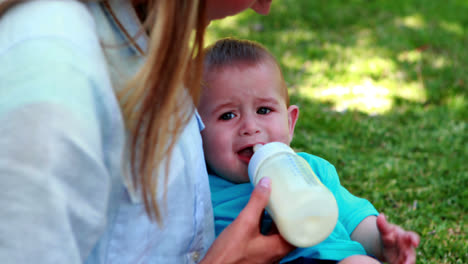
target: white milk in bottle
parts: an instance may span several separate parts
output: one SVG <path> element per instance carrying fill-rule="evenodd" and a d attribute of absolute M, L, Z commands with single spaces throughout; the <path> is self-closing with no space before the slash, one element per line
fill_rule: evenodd
<path fill-rule="evenodd" d="M 306 160 L 295 153 L 288 145 L 278 142 L 274 142 L 264 145 L 258 145 L 254 147 L 255 152 L 250 161 L 248 168 L 249 177 L 252 184 L 256 185 L 261 178 L 266 176 L 272 179 L 272 189 L 269 202 L 266 208 L 274 221 L 281 235 L 290 243 L 298 247 L 309 247 L 317 244 L 326 239 L 333 230 L 336 224 L 338 216 L 338 210 L 336 201 L 333 195 L 320 181 L 310 167 Z"/>

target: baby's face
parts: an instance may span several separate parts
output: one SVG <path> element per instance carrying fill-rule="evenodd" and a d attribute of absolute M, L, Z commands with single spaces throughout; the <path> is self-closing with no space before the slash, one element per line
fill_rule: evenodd
<path fill-rule="evenodd" d="M 237 183 L 249 181 L 247 170 L 250 159 L 253 153 L 252 147 L 259 143 L 263 144 L 274 141 L 278 141 L 289 144 L 292 138 L 294 127 L 298 113 L 298 109 L 295 105 L 287 108 L 284 96 L 282 94 L 283 84 L 278 67 L 271 63 L 264 63 L 257 65 L 244 65 L 240 67 L 234 67 L 228 66 L 206 76 L 204 88 L 198 110 L 206 127 L 202 132 L 205 155 L 208 165 L 215 174 Z"/>

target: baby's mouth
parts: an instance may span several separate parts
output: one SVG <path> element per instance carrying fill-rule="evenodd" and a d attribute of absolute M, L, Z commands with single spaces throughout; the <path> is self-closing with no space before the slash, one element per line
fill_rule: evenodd
<path fill-rule="evenodd" d="M 253 148 L 254 147 L 250 146 L 240 150 L 240 151 L 237 152 L 239 159 L 244 162 L 248 164 L 251 158 L 254 153 Z"/>

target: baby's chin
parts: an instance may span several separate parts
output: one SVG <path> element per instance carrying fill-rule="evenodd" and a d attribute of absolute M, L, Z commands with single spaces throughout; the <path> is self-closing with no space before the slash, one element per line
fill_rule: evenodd
<path fill-rule="evenodd" d="M 240 175 L 239 176 L 240 181 L 237 183 L 249 183 L 250 181 L 249 174 L 248 176 L 248 171 L 247 169 Z"/>
<path fill-rule="evenodd" d="M 237 184 L 250 182 L 248 174 L 248 170 L 246 165 L 245 168 L 239 168 L 238 166 L 237 170 L 231 168 L 231 169 L 226 170 L 226 167 L 215 166 L 211 166 L 211 165 L 208 161 L 207 164 L 208 173 L 224 179 Z"/>
<path fill-rule="evenodd" d="M 236 173 L 234 172 L 215 174 L 216 175 L 225 179 L 231 182 L 239 184 L 242 183 L 249 183 L 250 181 L 247 170 L 245 173 L 238 172 Z"/>

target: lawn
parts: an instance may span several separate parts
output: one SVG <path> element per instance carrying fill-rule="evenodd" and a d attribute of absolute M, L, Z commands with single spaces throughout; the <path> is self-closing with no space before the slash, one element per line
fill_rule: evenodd
<path fill-rule="evenodd" d="M 264 17 L 250 11 L 237 16 L 210 24 L 207 45 L 218 38 L 230 36 L 255 40 L 265 45 L 281 63 L 293 103 L 298 105 L 301 111 L 292 146 L 299 151 L 304 151 L 323 157 L 335 165 L 343 184 L 353 193 L 371 200 L 378 210 L 385 213 L 391 221 L 420 234 L 421 242 L 418 252 L 418 263 L 468 263 L 467 223 L 468 197 L 468 0 L 326 0 L 275 0 L 269 16 Z"/>

